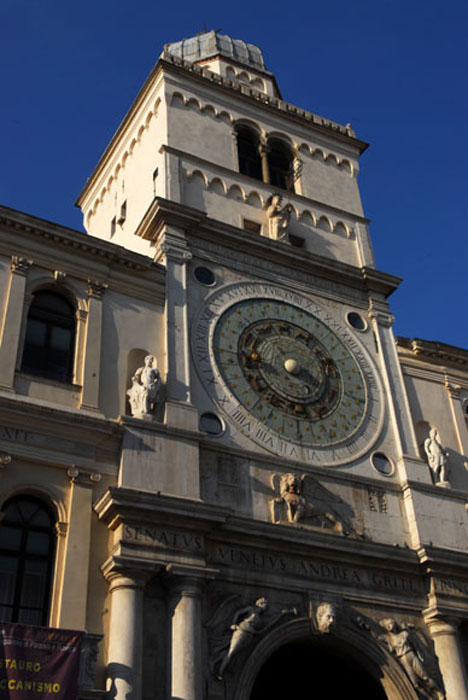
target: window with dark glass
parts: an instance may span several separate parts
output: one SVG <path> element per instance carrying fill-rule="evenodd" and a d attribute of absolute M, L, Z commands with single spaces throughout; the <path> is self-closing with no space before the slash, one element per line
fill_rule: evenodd
<path fill-rule="evenodd" d="M 259 151 L 259 139 L 255 132 L 246 127 L 239 127 L 237 130 L 237 140 L 239 167 L 240 174 L 241 173 L 257 179 L 262 180 L 262 168 L 261 159 Z"/>
<path fill-rule="evenodd" d="M 40 291 L 35 294 L 28 313 L 26 332 L 21 369 L 26 372 L 48 377 L 59 381 L 68 382 L 72 381 L 75 334 L 75 311 L 69 302 L 61 296 L 55 293 L 47 291 Z"/>
<path fill-rule="evenodd" d="M 270 140 L 268 143 L 268 166 L 269 170 L 270 184 L 276 187 L 287 190 L 292 191 L 294 179 L 293 174 L 293 157 L 289 148 L 279 140 Z"/>
<path fill-rule="evenodd" d="M 55 548 L 54 518 L 51 511 L 44 502 L 32 496 L 19 496 L 7 501 L 3 508 L 3 518 L 0 524 L 0 622 L 17 622 L 36 625 L 47 625 L 48 621 L 51 585 Z"/>

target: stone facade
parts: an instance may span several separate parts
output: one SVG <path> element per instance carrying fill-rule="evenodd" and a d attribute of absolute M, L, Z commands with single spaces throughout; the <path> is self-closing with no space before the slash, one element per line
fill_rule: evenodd
<path fill-rule="evenodd" d="M 49 626 L 87 631 L 101 645 L 83 673 L 81 696 L 139 700 L 245 700 L 297 694 L 304 685 L 337 698 L 353 681 L 361 697 L 413 700 L 420 698 L 467 699 L 468 597 L 468 351 L 438 343 L 394 337 L 388 299 L 400 280 L 376 269 L 358 188 L 359 156 L 367 146 L 350 129 L 283 102 L 274 75 L 265 68 L 259 48 L 212 33 L 167 46 L 78 198 L 88 235 L 0 207 L 0 289 L 3 306 L 0 330 L 0 497 L 4 513 L 22 496 L 48 505 L 56 523 L 46 615 Z M 66 313 L 46 307 L 59 299 L 70 311 L 71 342 L 66 349 L 52 338 L 66 327 Z M 23 620 L 21 604 L 11 603 L 12 618 Z"/>

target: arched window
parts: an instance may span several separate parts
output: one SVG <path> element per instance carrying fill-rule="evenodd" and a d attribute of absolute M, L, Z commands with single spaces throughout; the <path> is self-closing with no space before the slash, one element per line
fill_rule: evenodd
<path fill-rule="evenodd" d="M 245 126 L 241 126 L 236 129 L 239 166 L 240 173 L 244 174 L 262 181 L 262 168 L 261 159 L 259 151 L 259 139 L 253 130 Z"/>
<path fill-rule="evenodd" d="M 276 187 L 290 191 L 294 191 L 293 162 L 293 154 L 286 144 L 279 140 L 275 139 L 271 139 L 268 143 L 268 163 L 270 180 L 270 184 Z"/>
<path fill-rule="evenodd" d="M 75 311 L 69 302 L 62 296 L 54 292 L 43 290 L 36 293 L 29 309 L 21 370 L 27 372 L 48 377 L 59 381 L 72 382 L 75 335 Z"/>
<path fill-rule="evenodd" d="M 11 499 L 2 506 L 3 518 L 0 525 L 0 620 L 4 622 L 19 622 L 36 625 L 48 625 L 49 606 L 55 547 L 54 518 L 49 508 L 40 500 L 32 496 L 23 495 Z"/>

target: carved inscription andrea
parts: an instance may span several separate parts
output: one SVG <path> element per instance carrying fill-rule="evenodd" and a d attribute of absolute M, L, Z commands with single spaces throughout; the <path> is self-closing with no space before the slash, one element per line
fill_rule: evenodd
<path fill-rule="evenodd" d="M 211 549 L 210 558 L 211 563 L 243 568 L 260 571 L 283 573 L 288 573 L 294 576 L 305 576 L 309 579 L 316 580 L 326 580 L 340 584 L 363 587 L 381 591 L 402 592 L 415 595 L 423 592 L 420 582 L 415 578 L 393 574 L 389 574 L 373 570 L 353 567 L 316 560 L 284 556 L 276 553 L 247 550 L 240 548 L 217 545 Z"/>

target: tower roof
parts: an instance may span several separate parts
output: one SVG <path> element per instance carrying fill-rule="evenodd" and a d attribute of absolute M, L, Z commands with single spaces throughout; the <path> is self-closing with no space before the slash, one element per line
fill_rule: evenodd
<path fill-rule="evenodd" d="M 223 35 L 214 30 L 211 30 L 180 41 L 164 45 L 164 51 L 190 62 L 194 62 L 220 55 L 260 71 L 264 72 L 268 72 L 265 66 L 261 50 L 256 46 L 239 39 L 233 39 L 227 35 Z"/>

